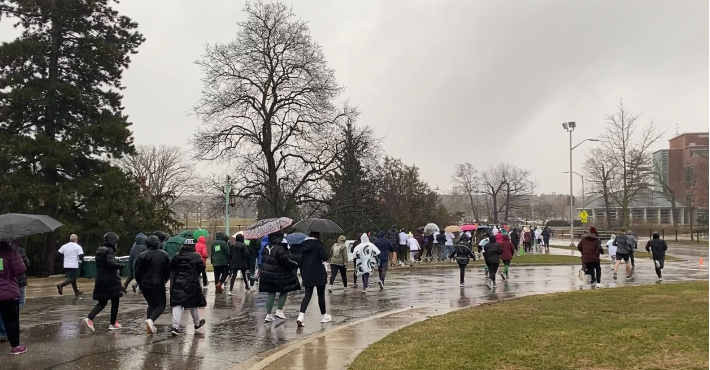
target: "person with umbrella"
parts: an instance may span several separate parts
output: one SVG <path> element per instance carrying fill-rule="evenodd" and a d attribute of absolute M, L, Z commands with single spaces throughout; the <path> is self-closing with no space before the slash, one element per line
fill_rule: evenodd
<path fill-rule="evenodd" d="M 275 320 L 273 316 L 282 319 L 286 319 L 283 310 L 289 292 L 301 289 L 297 276 L 293 272 L 297 266 L 296 262 L 290 259 L 284 238 L 284 233 L 279 230 L 268 235 L 268 244 L 264 246 L 261 256 L 262 259 L 259 268 L 259 292 L 268 293 L 266 301 L 266 313 L 265 322 L 271 322 Z M 276 293 L 279 293 L 277 309 L 275 315 L 272 314 Z"/>
<path fill-rule="evenodd" d="M 328 289 L 329 293 L 332 293 L 333 285 L 339 272 L 346 291 L 348 287 L 347 282 L 347 271 L 348 255 L 347 246 L 345 245 L 346 237 L 342 234 L 338 239 L 337 243 L 334 243 L 331 248 L 330 259 L 331 272 L 329 288 Z"/>
<path fill-rule="evenodd" d="M 207 306 L 206 300 L 200 282 L 200 278 L 205 266 L 200 255 L 196 253 L 195 244 L 194 239 L 185 239 L 184 243 L 176 255 L 171 261 L 170 269 L 171 273 L 170 282 L 170 305 L 172 308 L 172 335 L 175 336 L 181 334 L 180 326 L 181 318 L 185 308 L 189 309 L 190 313 L 192 317 L 195 331 L 199 329 L 205 324 L 205 319 L 200 319 L 198 308 Z"/>
<path fill-rule="evenodd" d="M 77 289 L 76 281 L 79 276 L 79 261 L 83 260 L 84 254 L 82 247 L 78 243 L 78 237 L 76 234 L 72 234 L 69 239 L 69 243 L 63 245 L 58 251 L 63 257 L 63 265 L 65 272 L 65 276 L 66 280 L 56 286 L 59 295 L 63 295 L 63 286 L 71 285 L 76 297 L 84 293 Z"/>
<path fill-rule="evenodd" d="M 167 303 L 165 294 L 166 284 L 170 277 L 171 261 L 167 253 L 161 249 L 159 237 L 154 235 L 147 238 L 146 243 L 147 250 L 138 255 L 134 267 L 134 272 L 136 281 L 145 300 L 148 305 L 145 322 L 147 334 L 155 334 L 157 330 L 155 326 L 155 322 L 164 311 Z"/>
<path fill-rule="evenodd" d="M 20 344 L 20 331 L 19 308 L 20 291 L 17 278 L 26 272 L 26 268 L 19 253 L 11 247 L 8 241 L 4 240 L 0 240 L 0 318 L 4 324 L 11 347 L 10 354 L 15 355 L 24 353 L 28 350 Z"/>
<path fill-rule="evenodd" d="M 300 307 L 300 311 L 297 320 L 297 324 L 300 328 L 304 326 L 305 313 L 312 297 L 314 288 L 317 292 L 318 298 L 318 303 L 321 315 L 321 323 L 326 323 L 331 321 L 331 315 L 327 314 L 325 298 L 325 291 L 327 280 L 327 273 L 325 268 L 325 264 L 329 258 L 328 253 L 324 245 L 321 241 L 319 232 L 311 232 L 309 236 L 301 245 L 302 246 L 301 275 L 305 289 L 305 294 Z"/>
<path fill-rule="evenodd" d="M 111 310 L 109 330 L 119 330 L 123 328 L 117 321 L 118 310 L 119 306 L 119 299 L 123 296 L 121 280 L 118 272 L 124 265 L 115 261 L 115 253 L 119 239 L 118 235 L 113 232 L 108 232 L 104 236 L 102 245 L 97 250 L 95 256 L 97 272 L 93 294 L 93 299 L 99 302 L 82 321 L 87 328 L 93 332 L 95 331 L 93 320 L 106 306 L 109 300 L 111 302 Z"/>

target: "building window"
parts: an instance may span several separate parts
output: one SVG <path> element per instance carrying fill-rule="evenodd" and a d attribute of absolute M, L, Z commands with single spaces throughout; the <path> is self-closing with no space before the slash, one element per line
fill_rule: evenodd
<path fill-rule="evenodd" d="M 695 177 L 696 179 L 695 172 L 695 165 L 691 165 L 686 167 L 685 172 L 685 178 L 686 184 L 687 186 L 691 186 L 695 185 Z"/>
<path fill-rule="evenodd" d="M 691 158 L 696 157 L 706 157 L 706 159 L 709 155 L 709 150 L 705 149 L 707 150 L 691 150 Z"/>
<path fill-rule="evenodd" d="M 660 224 L 671 224 L 670 215 L 670 210 L 668 209 L 661 209 L 661 217 Z"/>

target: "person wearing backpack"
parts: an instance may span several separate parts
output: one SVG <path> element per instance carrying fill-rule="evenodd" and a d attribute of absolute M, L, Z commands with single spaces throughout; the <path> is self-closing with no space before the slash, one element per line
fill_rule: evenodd
<path fill-rule="evenodd" d="M 451 259 L 455 259 L 459 266 L 460 272 L 460 288 L 464 288 L 465 286 L 464 282 L 465 278 L 465 271 L 470 259 L 474 260 L 475 262 L 476 258 L 470 248 L 463 244 L 458 243 L 455 247 L 452 253 L 447 257 Z"/>

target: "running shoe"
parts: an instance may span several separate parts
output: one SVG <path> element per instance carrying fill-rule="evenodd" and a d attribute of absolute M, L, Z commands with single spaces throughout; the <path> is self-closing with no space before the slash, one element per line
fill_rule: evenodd
<path fill-rule="evenodd" d="M 82 319 L 82 323 L 90 330 L 93 332 L 95 332 L 95 330 L 94 326 L 93 321 L 87 318 L 83 318 L 85 319 Z"/>
<path fill-rule="evenodd" d="M 17 347 L 13 347 L 11 350 L 10 354 L 13 355 L 18 355 L 27 352 L 27 348 L 24 346 L 19 346 Z"/>
<path fill-rule="evenodd" d="M 331 315 L 327 314 L 323 314 L 321 319 L 321 323 L 327 323 L 332 321 L 332 319 Z"/>
<path fill-rule="evenodd" d="M 329 285 L 328 288 L 328 293 L 332 293 L 332 285 Z"/>
<path fill-rule="evenodd" d="M 299 313 L 297 320 L 297 326 L 300 327 L 304 327 L 304 313 Z"/>
<path fill-rule="evenodd" d="M 584 270 L 579 269 L 578 277 L 580 281 L 584 281 L 584 278 L 585 274 Z"/>
<path fill-rule="evenodd" d="M 148 318 L 145 322 L 146 330 L 147 334 L 154 334 L 157 332 L 157 328 L 155 326 L 153 320 L 149 319 Z"/>
<path fill-rule="evenodd" d="M 276 317 L 282 319 L 287 319 L 283 311 L 281 310 L 277 310 L 274 315 Z"/>
<path fill-rule="evenodd" d="M 617 280 L 617 273 L 615 272 L 613 276 L 613 279 L 616 280 Z"/>
<path fill-rule="evenodd" d="M 381 280 L 379 280 L 379 282 L 380 290 L 384 290 L 384 282 Z"/>
<path fill-rule="evenodd" d="M 267 314 L 265 318 L 265 322 L 271 322 L 275 321 L 274 316 L 271 314 Z"/>
<path fill-rule="evenodd" d="M 201 327 L 205 325 L 206 322 L 205 319 L 201 319 L 198 323 L 197 325 L 194 325 L 194 329 L 197 330 L 201 328 Z"/>
<path fill-rule="evenodd" d="M 597 283 L 595 284 L 596 288 L 604 288 L 604 284 L 603 286 L 601 283 Z"/>
<path fill-rule="evenodd" d="M 173 327 L 171 330 L 171 335 L 173 336 L 177 336 L 181 334 L 182 333 L 180 329 L 178 328 Z"/>
<path fill-rule="evenodd" d="M 59 295 L 63 295 L 63 288 L 61 284 L 57 284 L 59 285 L 56 285 L 58 292 Z"/>
<path fill-rule="evenodd" d="M 501 272 L 500 275 L 503 280 L 506 280 L 507 278 L 503 272 Z"/>
<path fill-rule="evenodd" d="M 109 325 L 109 330 L 111 331 L 120 330 L 122 329 L 122 325 L 117 322 L 115 324 L 111 325 Z"/>
<path fill-rule="evenodd" d="M 466 286 L 464 284 L 460 284 L 460 288 L 464 288 Z"/>
<path fill-rule="evenodd" d="M 489 279 L 486 284 L 489 289 L 492 289 L 493 288 L 493 284 L 492 280 Z"/>

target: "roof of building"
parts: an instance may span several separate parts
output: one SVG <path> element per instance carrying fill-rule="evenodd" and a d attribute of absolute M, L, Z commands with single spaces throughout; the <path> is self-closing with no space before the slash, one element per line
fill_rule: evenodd
<path fill-rule="evenodd" d="M 680 137 L 690 135 L 710 135 L 710 133 L 708 132 L 689 132 L 687 133 L 682 133 L 675 136 L 668 140 L 669 141 L 671 141 Z"/>
<path fill-rule="evenodd" d="M 629 208 L 672 208 L 671 199 L 664 194 L 664 193 L 653 190 L 645 190 L 634 198 L 629 204 Z M 605 208 L 603 196 L 594 196 L 586 201 L 586 209 L 599 208 Z M 675 205 L 678 208 L 686 207 L 683 203 L 676 199 Z M 609 198 L 612 203 L 612 208 L 618 208 L 618 205 L 614 203 L 613 198 Z M 576 208 L 580 210 L 582 208 Z"/>

